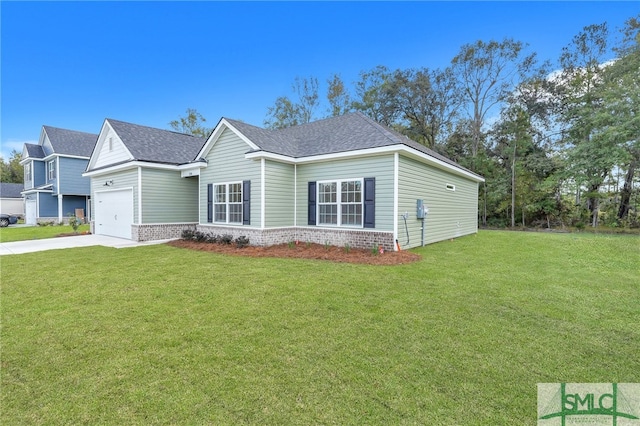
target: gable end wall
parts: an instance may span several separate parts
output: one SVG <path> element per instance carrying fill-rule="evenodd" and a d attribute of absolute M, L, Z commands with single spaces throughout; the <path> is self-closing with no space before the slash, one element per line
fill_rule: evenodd
<path fill-rule="evenodd" d="M 231 130 L 225 129 L 209 152 L 206 158 L 208 163 L 207 167 L 202 169 L 200 175 L 200 203 L 199 222 L 207 224 L 207 184 L 213 184 L 235 182 L 251 180 L 251 224 L 243 227 L 260 227 L 261 197 L 261 165 L 260 161 L 244 159 L 246 153 L 251 148 Z"/>
<path fill-rule="evenodd" d="M 115 131 L 108 125 L 105 128 L 104 136 L 101 135 L 100 139 L 97 145 L 99 151 L 93 154 L 95 157 L 95 164 L 93 164 L 92 168 L 99 168 L 126 161 L 132 159 L 123 143 Z M 110 137 L 112 140 L 111 150 L 109 144 Z"/>

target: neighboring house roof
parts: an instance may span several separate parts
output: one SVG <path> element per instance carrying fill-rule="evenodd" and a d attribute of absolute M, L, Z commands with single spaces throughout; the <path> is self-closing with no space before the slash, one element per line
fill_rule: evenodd
<path fill-rule="evenodd" d="M 359 112 L 356 112 L 288 128 L 276 130 L 265 129 L 250 125 L 236 120 L 224 119 L 243 134 L 263 151 L 295 158 L 299 158 L 390 146 L 401 144 L 412 148 L 462 170 L 475 174 L 449 159 L 395 131 L 378 123 Z"/>
<path fill-rule="evenodd" d="M 170 164 L 183 164 L 191 162 L 207 140 L 191 135 L 128 123 L 112 119 L 106 119 L 134 158 L 132 161 L 140 161 Z"/>
<path fill-rule="evenodd" d="M 24 188 L 23 184 L 13 183 L 6 183 L 0 182 L 0 198 L 22 198 L 21 192 L 22 192 Z"/>
<path fill-rule="evenodd" d="M 24 146 L 27 152 L 28 159 L 29 158 L 44 158 L 45 154 L 43 149 L 41 145 L 31 144 L 29 144 L 25 143 Z"/>
<path fill-rule="evenodd" d="M 43 128 L 47 135 L 53 149 L 54 153 L 64 155 L 71 155 L 85 157 L 89 158 L 96 142 L 98 135 L 94 134 L 71 130 L 63 129 L 45 125 Z"/>
<path fill-rule="evenodd" d="M 46 126 L 42 126 L 48 137 L 54 153 L 65 155 L 76 155 L 80 157 L 90 157 L 98 135 L 91 133 L 79 132 L 75 130 L 60 129 L 56 127 Z"/>

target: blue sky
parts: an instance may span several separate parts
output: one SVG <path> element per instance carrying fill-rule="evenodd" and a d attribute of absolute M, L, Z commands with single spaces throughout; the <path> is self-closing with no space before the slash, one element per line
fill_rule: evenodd
<path fill-rule="evenodd" d="M 0 5 L 1 21 L 1 153 L 6 160 L 12 149 L 22 150 L 23 142 L 37 143 L 42 124 L 98 134 L 105 117 L 167 129 L 170 121 L 184 115 L 187 108 L 196 108 L 213 128 L 222 116 L 261 126 L 278 96 L 293 96 L 291 86 L 296 77 L 317 77 L 322 97 L 329 77 L 337 72 L 351 88 L 361 72 L 382 64 L 390 68 L 445 68 L 464 43 L 509 37 L 526 42 L 541 58 L 556 61 L 562 49 L 584 26 L 607 21 L 614 35 L 627 19 L 640 13 L 640 2 L 234 2 L 25 2 L 1 1 Z"/>

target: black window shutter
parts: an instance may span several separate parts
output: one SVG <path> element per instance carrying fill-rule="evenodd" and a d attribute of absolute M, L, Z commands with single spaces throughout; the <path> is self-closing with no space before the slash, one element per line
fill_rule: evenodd
<path fill-rule="evenodd" d="M 316 181 L 312 182 L 308 182 L 308 225 L 316 225 Z"/>
<path fill-rule="evenodd" d="M 243 180 L 242 197 L 243 202 L 242 207 L 243 221 L 243 225 L 250 225 L 250 193 L 251 181 L 248 180 L 244 181 Z"/>
<path fill-rule="evenodd" d="M 375 228 L 375 178 L 364 178 L 364 221 L 363 226 L 366 228 Z"/>
<path fill-rule="evenodd" d="M 213 223 L 213 184 L 208 184 L 207 187 L 207 222 L 211 223 L 212 221 Z"/>

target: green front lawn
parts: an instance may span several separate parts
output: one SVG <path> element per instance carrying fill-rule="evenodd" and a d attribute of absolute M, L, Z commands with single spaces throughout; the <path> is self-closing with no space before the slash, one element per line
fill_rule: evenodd
<path fill-rule="evenodd" d="M 5 228 L 0 228 L 0 242 L 4 243 L 8 242 L 23 241 L 38 239 L 51 238 L 55 237 L 61 234 L 70 233 L 74 233 L 73 228 L 69 225 L 38 226 L 20 227 L 15 227 L 15 225 L 11 225 Z M 79 227 L 77 232 L 85 232 L 89 231 L 90 225 L 86 224 Z"/>
<path fill-rule="evenodd" d="M 0 386 L 3 424 L 260 424 L 381 424 L 536 425 L 537 382 L 640 382 L 640 242 L 639 237 L 485 231 L 479 234 L 416 249 L 424 257 L 420 263 L 389 267 L 330 263 L 321 261 L 235 257 L 179 249 L 164 245 L 124 249 L 96 247 L 2 257 L 2 382 Z"/>

